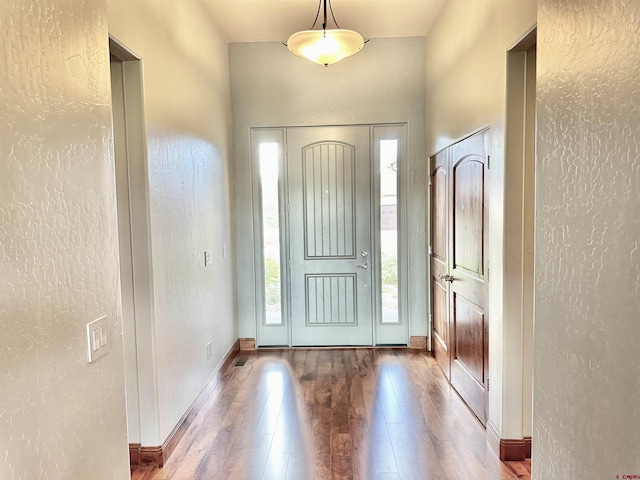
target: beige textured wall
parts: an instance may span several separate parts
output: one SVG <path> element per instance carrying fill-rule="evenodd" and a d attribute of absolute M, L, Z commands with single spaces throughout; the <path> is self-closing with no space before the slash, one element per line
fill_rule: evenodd
<path fill-rule="evenodd" d="M 506 85 L 506 51 L 536 23 L 536 0 L 448 0 L 427 38 L 427 53 L 426 152 L 432 154 L 483 126 L 490 126 L 492 137 L 490 179 L 490 232 L 489 256 L 490 282 L 489 304 L 490 326 L 490 368 L 489 421 L 503 438 L 522 438 L 524 431 L 522 413 L 522 369 L 508 370 L 513 361 L 521 362 L 521 358 L 510 358 L 505 351 L 509 345 L 522 344 L 521 328 L 510 328 L 510 321 L 520 321 L 503 317 L 503 294 L 504 230 L 509 227 L 504 218 L 504 192 Z"/>
<path fill-rule="evenodd" d="M 631 478 L 640 474 L 640 249 L 640 149 L 640 2 L 580 0 L 541 0 L 539 6 L 538 49 L 538 154 L 536 186 L 536 242 L 533 478 L 539 480 Z"/>
<path fill-rule="evenodd" d="M 231 111 L 227 44 L 202 4 L 197 0 L 176 2 L 172 0 L 108 0 L 109 33 L 143 60 L 145 124 L 147 134 L 154 305 L 154 321 L 151 329 L 137 334 L 153 336 L 154 342 L 137 354 L 149 359 L 147 371 L 138 372 L 140 377 L 155 376 L 158 388 L 139 391 L 143 406 L 141 432 L 143 445 L 159 445 L 165 439 L 237 338 L 234 247 L 232 200 L 231 129 Z M 212 250 L 213 266 L 204 267 L 204 250 Z M 206 342 L 213 342 L 213 355 L 209 361 L 206 357 Z"/>
<path fill-rule="evenodd" d="M 0 264 L 0 476 L 3 480 L 26 479 L 123 479 L 129 477 L 121 327 L 118 304 L 118 258 L 114 166 L 111 148 L 110 84 L 105 1 L 101 0 L 41 1 L 0 2 L 0 65 Z M 111 351 L 91 365 L 87 363 L 84 324 L 106 314 L 110 323 Z"/>

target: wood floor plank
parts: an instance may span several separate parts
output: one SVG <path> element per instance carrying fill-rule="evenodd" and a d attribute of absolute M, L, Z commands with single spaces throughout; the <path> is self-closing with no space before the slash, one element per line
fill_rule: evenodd
<path fill-rule="evenodd" d="M 506 462 L 509 467 L 515 474 L 519 476 L 524 475 L 530 475 L 531 471 L 530 472 L 530 468 L 527 468 L 525 462 Z"/>
<path fill-rule="evenodd" d="M 381 349 L 287 349 L 257 352 L 247 356 L 244 366 L 231 365 L 217 377 L 210 393 L 163 469 L 141 467 L 133 471 L 132 480 L 341 480 L 345 479 L 366 480 L 531 480 L 531 461 L 502 463 L 487 444 L 485 430 L 450 386 L 430 354 L 386 348 Z"/>
<path fill-rule="evenodd" d="M 208 479 L 215 475 L 221 466 L 225 464 L 231 453 L 231 448 L 238 433 L 243 431 L 242 427 L 248 416 L 254 416 L 259 406 L 264 405 L 259 400 L 270 393 L 270 389 L 262 390 L 263 394 L 256 397 L 252 396 L 252 391 L 239 381 L 232 384 L 224 391 L 220 401 L 220 410 L 226 413 L 219 427 L 215 429 L 209 437 L 211 441 L 207 450 L 200 462 L 194 478 L 199 479 Z M 252 378 L 251 372 L 257 367 L 257 362 L 252 362 L 242 367 L 242 372 L 237 374 L 236 378 L 246 381 Z M 247 407 L 250 400 L 258 400 L 250 410 Z"/>

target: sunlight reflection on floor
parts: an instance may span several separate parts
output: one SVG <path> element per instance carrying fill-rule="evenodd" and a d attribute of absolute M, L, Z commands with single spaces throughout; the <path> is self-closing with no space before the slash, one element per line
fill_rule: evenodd
<path fill-rule="evenodd" d="M 304 412 L 299 403 L 300 394 L 290 368 L 284 361 L 271 359 L 260 359 L 255 362 L 252 382 L 260 394 L 254 397 L 249 404 L 247 413 L 253 434 L 252 441 L 246 443 L 246 452 L 242 456 L 246 461 L 243 470 L 242 479 L 311 479 L 316 478 L 310 456 L 310 440 L 307 434 L 309 422 L 305 418 Z"/>

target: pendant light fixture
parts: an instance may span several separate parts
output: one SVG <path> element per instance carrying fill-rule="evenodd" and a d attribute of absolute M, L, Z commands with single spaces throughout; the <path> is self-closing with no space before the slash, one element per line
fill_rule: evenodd
<path fill-rule="evenodd" d="M 364 47 L 363 37 L 357 32 L 340 28 L 337 23 L 332 9 L 330 0 L 320 0 L 315 20 L 310 30 L 302 31 L 292 34 L 287 41 L 286 45 L 291 52 L 301 57 L 306 58 L 325 67 L 357 53 Z M 336 29 L 327 29 L 327 2 Z M 323 17 L 322 30 L 313 30 L 318 20 L 321 8 L 323 9 Z"/>

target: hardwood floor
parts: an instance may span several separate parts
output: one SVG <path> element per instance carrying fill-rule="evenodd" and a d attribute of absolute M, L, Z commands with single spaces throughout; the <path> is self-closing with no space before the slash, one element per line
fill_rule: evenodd
<path fill-rule="evenodd" d="M 398 349 L 366 349 L 316 350 L 297 349 L 280 351 L 261 351 L 247 356 L 245 366 L 236 366 L 236 360 L 223 374 L 211 395 L 163 469 L 140 467 L 133 472 L 132 480 L 227 480 L 326 479 L 397 480 L 434 479 L 459 480 L 530 479 L 530 461 L 502 463 L 486 443 L 485 430 L 447 383 L 434 359 L 427 354 Z"/>

